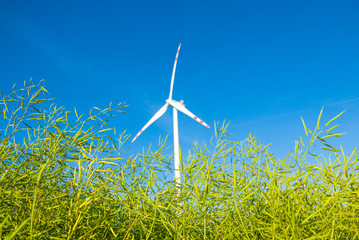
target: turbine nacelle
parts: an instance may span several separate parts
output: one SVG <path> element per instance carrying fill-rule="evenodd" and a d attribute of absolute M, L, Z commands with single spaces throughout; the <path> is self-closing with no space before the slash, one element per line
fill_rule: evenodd
<path fill-rule="evenodd" d="M 184 106 L 184 101 L 183 100 L 177 101 L 172 99 L 168 99 L 167 98 L 166 103 L 172 106 L 173 107 L 175 107 L 174 104 L 181 104 L 184 108 L 185 104 Z"/>

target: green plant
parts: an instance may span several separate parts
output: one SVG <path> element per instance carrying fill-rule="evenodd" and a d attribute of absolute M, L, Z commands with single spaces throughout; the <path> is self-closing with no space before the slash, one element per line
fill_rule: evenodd
<path fill-rule="evenodd" d="M 112 139 L 114 129 L 107 126 L 107 119 L 115 111 L 123 112 L 125 104 L 103 110 L 93 109 L 88 117 L 50 105 L 51 99 L 42 98 L 47 92 L 42 86 L 31 83 L 2 98 L 0 104 L 3 117 L 0 144 L 0 238 L 11 239 L 353 239 L 358 238 L 358 210 L 359 206 L 358 161 L 356 149 L 348 155 L 341 149 L 336 149 L 329 144 L 328 139 L 341 135 L 332 132 L 337 126 L 330 126 L 339 115 L 321 127 L 321 112 L 315 129 L 311 131 L 303 123 L 307 140 L 301 139 L 295 143 L 294 150 L 283 159 L 277 158 L 270 151 L 269 145 L 263 146 L 253 135 L 241 141 L 228 140 L 228 123 L 216 123 L 213 147 L 196 145 L 182 161 L 183 184 L 181 194 L 178 199 L 174 182 L 166 179 L 173 179 L 172 157 L 166 155 L 166 139 L 159 140 L 157 147 L 123 159 L 123 149 L 129 137 L 125 132 L 120 133 L 117 140 Z M 329 156 L 313 154 L 315 141 Z M 40 109 L 39 106 L 46 106 L 48 110 Z"/>

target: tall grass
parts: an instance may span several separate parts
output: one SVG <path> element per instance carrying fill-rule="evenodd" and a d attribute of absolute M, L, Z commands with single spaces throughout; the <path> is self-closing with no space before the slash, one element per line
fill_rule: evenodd
<path fill-rule="evenodd" d="M 304 121 L 305 137 L 294 144 L 294 150 L 283 159 L 278 158 L 270 152 L 269 145 L 263 146 L 253 135 L 241 141 L 228 141 L 228 123 L 215 123 L 215 133 L 210 146 L 195 146 L 182 161 L 183 184 L 179 199 L 173 179 L 172 156 L 166 155 L 166 139 L 159 140 L 158 145 L 134 156 L 123 158 L 123 148 L 129 137 L 125 132 L 117 134 L 117 139 L 112 139 L 114 129 L 107 126 L 109 117 L 115 112 L 123 112 L 126 105 L 122 104 L 102 110 L 93 109 L 89 116 L 79 115 L 76 111 L 70 112 L 49 103 L 53 100 L 44 98 L 47 92 L 42 86 L 31 83 L 1 98 L 0 180 L 0 239 L 354 239 L 359 238 L 359 208 L 358 157 L 355 149 L 348 155 L 341 148 L 337 149 L 328 144 L 329 139 L 342 135 L 333 132 L 338 125 L 332 125 L 338 116 L 325 124 L 321 124 L 321 111 L 316 128 L 311 130 L 306 127 Z M 320 148 L 328 154 L 320 155 L 314 154 L 316 148 Z"/>

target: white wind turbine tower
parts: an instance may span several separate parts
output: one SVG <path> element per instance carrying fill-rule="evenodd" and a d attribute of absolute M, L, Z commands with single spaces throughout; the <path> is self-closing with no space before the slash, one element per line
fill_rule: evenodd
<path fill-rule="evenodd" d="M 170 90 L 169 97 L 166 101 L 165 105 L 159 109 L 159 110 L 145 125 L 137 134 L 132 141 L 132 144 L 143 131 L 159 118 L 165 113 L 169 105 L 173 107 L 173 119 L 174 141 L 174 153 L 175 167 L 174 165 L 175 173 L 175 179 L 178 190 L 178 196 L 180 192 L 181 181 L 180 162 L 179 134 L 178 133 L 178 118 L 177 109 L 200 123 L 206 127 L 210 128 L 208 125 L 192 113 L 187 109 L 185 107 L 182 99 L 180 102 L 172 99 L 172 94 L 174 82 L 175 73 L 177 62 L 179 51 L 182 44 L 179 44 L 175 60 L 172 74 Z"/>

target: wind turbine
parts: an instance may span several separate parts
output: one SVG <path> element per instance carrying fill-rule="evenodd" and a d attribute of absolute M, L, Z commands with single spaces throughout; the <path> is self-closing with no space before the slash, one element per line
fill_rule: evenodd
<path fill-rule="evenodd" d="M 187 115 L 203 125 L 208 128 L 210 128 L 208 125 L 184 107 L 183 100 L 179 101 L 172 100 L 172 96 L 174 81 L 175 73 L 177 62 L 179 51 L 182 44 L 179 44 L 175 60 L 171 79 L 171 83 L 169 97 L 164 105 L 157 112 L 145 125 L 137 134 L 132 141 L 132 143 L 137 139 L 142 132 L 165 113 L 169 105 L 173 107 L 173 127 L 174 135 L 173 133 L 174 139 L 174 153 L 175 167 L 174 165 L 175 173 L 175 179 L 178 191 L 178 196 L 180 193 L 181 180 L 180 165 L 180 149 L 179 145 L 178 122 L 178 114 L 177 110 Z"/>

